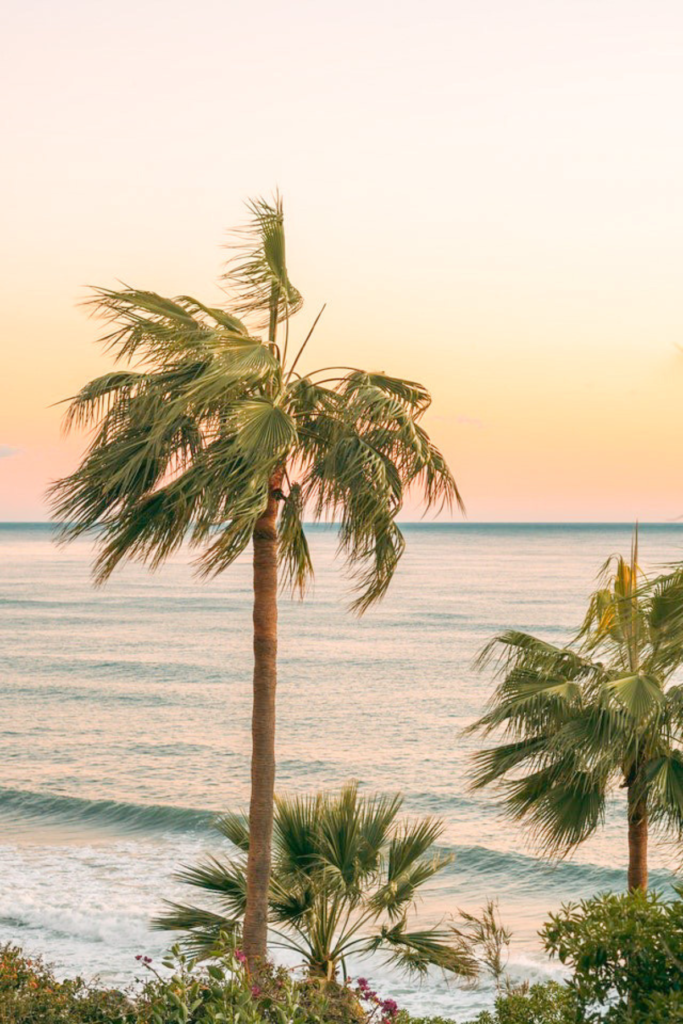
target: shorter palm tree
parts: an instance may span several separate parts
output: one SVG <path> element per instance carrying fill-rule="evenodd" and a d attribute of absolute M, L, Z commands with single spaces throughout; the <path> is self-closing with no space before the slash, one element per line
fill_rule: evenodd
<path fill-rule="evenodd" d="M 473 977 L 477 966 L 466 942 L 452 930 L 439 927 L 409 928 L 409 917 L 421 887 L 451 861 L 452 857 L 432 851 L 443 830 L 443 823 L 429 818 L 402 824 L 397 819 L 403 800 L 398 796 L 359 796 L 357 784 L 348 784 L 337 794 L 320 794 L 310 797 L 278 797 L 275 808 L 272 871 L 269 904 L 273 943 L 301 955 L 311 975 L 333 980 L 341 966 L 345 977 L 347 957 L 359 958 L 375 953 L 385 954 L 388 962 L 422 974 L 432 965 L 462 977 Z M 228 859 L 210 857 L 198 866 L 184 869 L 177 877 L 215 898 L 216 910 L 167 902 L 169 910 L 155 921 L 157 928 L 188 931 L 187 948 L 196 956 L 211 956 L 221 933 L 238 930 L 246 909 L 246 876 L 249 841 L 248 818 L 238 814 L 228 814 L 217 820 L 216 829 L 238 851 Z"/>
<path fill-rule="evenodd" d="M 486 714 L 469 728 L 485 735 L 502 732 L 505 742 L 475 754 L 474 788 L 497 784 L 502 791 L 504 807 L 513 819 L 524 823 L 545 851 L 551 855 L 566 854 L 588 838 L 603 823 L 607 799 L 617 788 L 625 789 L 628 832 L 628 889 L 647 888 L 648 831 L 652 827 L 679 840 L 683 837 L 683 688 L 671 679 L 683 662 L 683 587 L 678 576 L 661 577 L 646 585 L 639 577 L 636 534 L 630 561 L 621 557 L 609 559 L 602 571 L 602 586 L 592 597 L 583 626 L 568 646 L 556 646 L 523 632 L 509 631 L 491 640 L 480 656 L 481 666 L 497 655 L 501 680 Z"/>

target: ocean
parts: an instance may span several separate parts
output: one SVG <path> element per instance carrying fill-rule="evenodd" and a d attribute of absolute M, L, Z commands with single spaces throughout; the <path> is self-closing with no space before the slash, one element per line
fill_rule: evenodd
<path fill-rule="evenodd" d="M 187 897 L 173 872 L 219 846 L 209 827 L 213 813 L 243 807 L 248 796 L 251 662 L 251 565 L 246 557 L 221 577 L 204 583 L 193 577 L 190 554 L 182 550 L 156 575 L 137 565 L 126 566 L 103 588 L 92 587 L 90 541 L 59 548 L 48 525 L 0 524 L 0 939 L 46 955 L 61 975 L 99 975 L 104 982 L 125 986 L 139 974 L 136 953 L 159 958 L 171 939 L 150 929 L 149 922 L 164 898 Z M 477 672 L 472 663 L 483 644 L 499 631 L 516 627 L 554 641 L 565 641 L 579 624 L 599 568 L 609 553 L 630 551 L 631 526 L 619 524 L 403 524 L 408 548 L 386 600 L 359 620 L 347 612 L 349 593 L 331 527 L 311 527 L 309 533 L 316 574 L 314 589 L 304 602 L 281 597 L 278 717 L 278 789 L 293 792 L 332 789 L 353 778 L 366 790 L 404 793 L 406 814 L 433 814 L 445 820 L 444 847 L 456 854 L 453 863 L 418 905 L 419 920 L 446 922 L 462 908 L 475 912 L 488 897 L 498 897 L 502 918 L 513 931 L 509 968 L 514 978 L 560 976 L 559 967 L 544 958 L 536 932 L 548 914 L 566 901 L 625 886 L 626 838 L 622 801 L 615 796 L 605 828 L 570 860 L 554 865 L 540 858 L 519 828 L 501 818 L 491 793 L 468 791 L 466 774 L 477 740 L 461 733 L 481 713 L 493 685 L 491 671 Z M 466 990 L 435 975 L 418 986 L 376 962 L 363 962 L 362 971 L 379 991 L 409 1009 L 467 1020 L 493 1000 L 489 982 Z M 641 565 L 649 572 L 683 559 L 683 524 L 640 526 Z M 678 852 L 666 846 L 653 851 L 653 884 L 668 885 Z"/>

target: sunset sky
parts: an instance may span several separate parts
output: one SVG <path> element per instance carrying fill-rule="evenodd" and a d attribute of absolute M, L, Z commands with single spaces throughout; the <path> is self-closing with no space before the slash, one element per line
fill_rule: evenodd
<path fill-rule="evenodd" d="M 307 301 L 295 327 L 303 336 L 323 301 L 329 303 L 309 350 L 310 365 L 355 364 L 423 381 L 435 397 L 426 425 L 449 458 L 473 520 L 669 520 L 683 515 L 683 123 L 683 5 L 677 0 L 498 0 L 348 1 L 103 0 L 7 0 L 3 31 L 2 288 L 3 331 L 0 382 L 0 520 L 45 520 L 44 490 L 51 479 L 73 469 L 84 439 L 61 437 L 58 402 L 111 364 L 94 343 L 100 329 L 78 306 L 89 284 L 115 286 L 117 280 L 170 295 L 189 293 L 215 304 L 226 229 L 243 220 L 243 199 L 280 188 L 285 197 L 291 277 Z"/>

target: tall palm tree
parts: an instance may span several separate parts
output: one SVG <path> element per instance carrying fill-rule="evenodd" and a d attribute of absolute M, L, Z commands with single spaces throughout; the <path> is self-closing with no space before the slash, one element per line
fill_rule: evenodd
<path fill-rule="evenodd" d="M 187 539 L 202 551 L 197 564 L 202 574 L 221 573 L 251 544 L 253 549 L 253 641 L 254 653 L 249 866 L 244 946 L 251 963 L 265 955 L 275 768 L 275 704 L 277 669 L 277 597 L 279 581 L 303 594 L 313 572 L 302 516 L 339 519 L 339 546 L 355 583 L 354 609 L 361 613 L 385 594 L 405 545 L 396 520 L 407 488 L 418 487 L 427 506 L 460 503 L 458 491 L 445 460 L 419 423 L 431 399 L 422 384 L 350 367 L 329 367 L 303 374 L 299 363 L 320 314 L 293 356 L 289 322 L 303 303 L 287 272 L 282 204 L 279 197 L 272 203 L 259 199 L 249 204 L 251 218 L 228 268 L 232 311 L 207 306 L 187 295 L 172 299 L 132 288 L 96 290 L 92 304 L 112 326 L 104 339 L 120 367 L 90 382 L 71 400 L 65 427 L 94 427 L 94 437 L 77 470 L 52 487 L 53 512 L 67 541 L 97 527 L 95 578 L 101 583 L 125 559 L 138 559 L 156 568 Z"/>
<path fill-rule="evenodd" d="M 509 631 L 495 638 L 481 653 L 481 665 L 498 655 L 500 681 L 486 714 L 469 729 L 487 735 L 502 731 L 506 741 L 475 754 L 473 784 L 478 788 L 497 783 L 509 816 L 527 825 L 533 837 L 551 854 L 565 854 L 587 839 L 603 823 L 607 797 L 618 788 L 625 788 L 628 832 L 628 889 L 647 889 L 648 832 L 651 825 L 661 832 L 683 839 L 683 688 L 671 679 L 683 662 L 682 585 L 673 577 L 661 577 L 646 585 L 639 578 L 636 533 L 630 561 L 618 556 L 608 560 L 602 571 L 602 586 L 591 598 L 583 626 L 568 646 L 556 646 L 522 632 Z"/>
<path fill-rule="evenodd" d="M 397 818 L 403 802 L 399 796 L 359 796 L 355 782 L 335 794 L 276 798 L 273 848 L 274 852 L 269 901 L 274 943 L 301 956 L 311 975 L 335 980 L 340 966 L 346 975 L 347 957 L 356 959 L 375 953 L 385 954 L 389 962 L 412 972 L 425 973 L 431 965 L 465 978 L 477 973 L 470 942 L 459 931 L 437 927 L 410 928 L 409 914 L 423 885 L 452 862 L 450 856 L 433 852 L 433 846 L 443 832 L 442 822 L 428 818 L 403 823 Z M 217 831 L 230 842 L 233 854 L 229 859 L 213 857 L 180 873 L 179 878 L 214 898 L 214 909 L 169 902 L 169 910 L 155 922 L 158 927 L 188 932 L 186 944 L 193 955 L 208 956 L 215 952 L 220 933 L 234 931 L 245 914 L 247 886 L 246 877 L 250 835 L 248 819 L 238 814 L 228 814 L 216 821 Z"/>

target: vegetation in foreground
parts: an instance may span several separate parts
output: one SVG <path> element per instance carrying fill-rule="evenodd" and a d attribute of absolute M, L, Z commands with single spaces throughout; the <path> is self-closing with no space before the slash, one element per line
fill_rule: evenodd
<path fill-rule="evenodd" d="M 148 957 L 138 957 L 148 976 L 138 990 L 125 992 L 88 985 L 79 979 L 59 982 L 41 960 L 26 958 L 15 946 L 0 947 L 0 1024 L 227 1024 L 435 1024 L 452 1024 L 442 1018 L 411 1016 L 386 995 L 377 993 L 364 977 L 340 982 L 309 973 L 299 977 L 282 968 L 264 965 L 257 977 L 250 971 L 234 937 L 221 936 L 212 961 L 197 964 L 177 948 L 158 970 Z M 607 894 L 563 909 L 548 920 L 541 934 L 547 952 L 568 967 L 567 982 L 515 986 L 509 977 L 502 978 L 494 1009 L 479 1014 L 470 1024 L 668 1024 L 683 1021 L 683 898 L 668 899 L 638 890 L 623 895 Z"/>
<path fill-rule="evenodd" d="M 93 305 L 112 328 L 103 341 L 114 354 L 118 368 L 86 384 L 70 403 L 66 426 L 93 427 L 95 436 L 78 470 L 52 487 L 53 509 L 67 540 L 97 528 L 96 578 L 103 582 L 120 563 L 134 557 L 157 567 L 187 539 L 203 552 L 198 566 L 204 575 L 225 571 L 250 544 L 253 550 L 254 644 L 251 793 L 244 946 L 250 961 L 265 958 L 275 771 L 275 707 L 277 672 L 277 578 L 303 593 L 313 571 L 302 516 L 339 520 L 339 547 L 356 587 L 355 609 L 360 613 L 385 594 L 405 546 L 397 520 L 407 488 L 418 488 L 427 506 L 460 503 L 457 487 L 444 459 L 420 423 L 432 399 L 422 384 L 346 366 L 328 366 L 304 373 L 299 361 L 319 318 L 295 349 L 289 321 L 302 306 L 302 297 L 288 276 L 282 203 L 257 200 L 250 204 L 251 224 L 240 236 L 225 282 L 233 300 L 232 309 L 214 308 L 186 295 L 171 299 L 140 289 L 97 290 Z"/>

